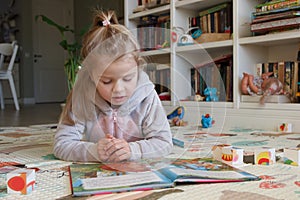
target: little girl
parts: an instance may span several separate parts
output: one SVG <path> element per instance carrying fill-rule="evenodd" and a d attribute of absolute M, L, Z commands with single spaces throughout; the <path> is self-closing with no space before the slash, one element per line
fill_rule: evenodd
<path fill-rule="evenodd" d="M 112 11 L 105 12 L 97 10 L 94 16 L 93 26 L 91 28 L 83 38 L 82 57 L 83 57 L 82 68 L 78 73 L 76 82 L 74 87 L 67 99 L 66 105 L 62 113 L 55 138 L 54 147 L 54 152 L 55 156 L 61 159 L 71 161 L 88 161 L 115 162 L 148 158 L 162 157 L 170 153 L 172 149 L 172 138 L 168 121 L 164 110 L 152 83 L 146 74 L 142 69 L 142 64 L 145 64 L 139 56 L 139 47 L 136 40 L 132 34 L 125 26 L 118 24 L 115 13 Z"/>

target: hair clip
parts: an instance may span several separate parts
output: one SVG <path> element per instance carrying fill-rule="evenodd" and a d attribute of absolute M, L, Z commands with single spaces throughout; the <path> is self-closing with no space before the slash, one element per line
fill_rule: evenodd
<path fill-rule="evenodd" d="M 103 26 L 107 26 L 111 23 L 110 22 L 109 20 L 105 20 L 103 21 L 102 22 Z"/>

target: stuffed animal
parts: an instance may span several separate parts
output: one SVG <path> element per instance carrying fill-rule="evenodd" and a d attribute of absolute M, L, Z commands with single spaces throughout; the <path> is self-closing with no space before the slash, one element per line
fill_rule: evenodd
<path fill-rule="evenodd" d="M 206 96 L 205 100 L 206 98 L 206 101 L 219 101 L 219 99 L 217 95 L 217 89 L 215 88 L 207 87 L 206 89 L 205 87 L 204 94 Z"/>

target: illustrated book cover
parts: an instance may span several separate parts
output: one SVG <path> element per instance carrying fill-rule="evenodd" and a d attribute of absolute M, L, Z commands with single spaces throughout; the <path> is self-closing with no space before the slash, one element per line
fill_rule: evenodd
<path fill-rule="evenodd" d="M 69 168 L 70 172 L 70 178 L 73 196 L 84 196 L 106 194 L 118 192 L 151 190 L 161 188 L 169 188 L 174 187 L 178 184 L 183 183 L 211 183 L 234 182 L 257 180 L 260 179 L 256 176 L 236 168 L 234 168 L 221 162 L 216 161 L 211 158 L 197 158 L 195 159 L 178 159 L 158 161 L 138 162 L 107 163 L 105 164 L 100 163 L 94 164 L 71 164 Z"/>

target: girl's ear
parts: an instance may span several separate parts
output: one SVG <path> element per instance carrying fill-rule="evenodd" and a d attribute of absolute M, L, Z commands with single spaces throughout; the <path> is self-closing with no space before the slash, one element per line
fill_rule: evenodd
<path fill-rule="evenodd" d="M 137 64 L 139 68 L 143 69 L 144 67 L 147 63 L 143 58 L 138 58 L 137 60 Z"/>

